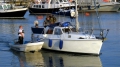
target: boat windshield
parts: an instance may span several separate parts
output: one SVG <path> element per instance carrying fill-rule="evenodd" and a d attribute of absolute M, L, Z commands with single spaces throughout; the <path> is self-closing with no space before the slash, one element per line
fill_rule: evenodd
<path fill-rule="evenodd" d="M 7 5 L 3 5 L 4 10 L 5 9 L 8 9 Z"/>
<path fill-rule="evenodd" d="M 63 29 L 62 29 L 64 33 L 69 32 L 70 32 L 70 29 L 69 28 L 65 28 Z"/>
<path fill-rule="evenodd" d="M 3 9 L 1 5 L 0 8 L 1 9 Z"/>
<path fill-rule="evenodd" d="M 44 8 L 44 6 L 39 4 L 34 4 L 33 7 L 36 8 Z"/>
<path fill-rule="evenodd" d="M 116 0 L 116 2 L 120 2 L 120 0 Z"/>
<path fill-rule="evenodd" d="M 11 5 L 9 4 L 5 4 L 1 6 L 0 5 L 0 9 L 11 9 Z"/>
<path fill-rule="evenodd" d="M 64 2 L 67 2 L 67 0 L 64 0 Z"/>
<path fill-rule="evenodd" d="M 11 9 L 11 5 L 9 3 L 7 6 L 7 9 Z"/>
<path fill-rule="evenodd" d="M 61 29 L 57 28 L 54 30 L 54 34 L 57 35 L 61 35 L 62 33 Z"/>
<path fill-rule="evenodd" d="M 71 32 L 76 32 L 75 28 L 66 28 L 62 29 L 64 33 Z"/>

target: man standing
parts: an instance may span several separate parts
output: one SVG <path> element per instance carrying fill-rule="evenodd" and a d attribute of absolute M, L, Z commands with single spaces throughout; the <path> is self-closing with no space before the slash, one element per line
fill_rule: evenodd
<path fill-rule="evenodd" d="M 20 24 L 18 33 L 19 39 L 18 38 L 19 44 L 23 44 L 24 35 L 24 31 L 22 26 Z"/>
<path fill-rule="evenodd" d="M 50 18 L 51 17 L 47 16 L 45 21 L 43 22 L 43 26 L 46 27 L 47 26 L 51 23 Z"/>

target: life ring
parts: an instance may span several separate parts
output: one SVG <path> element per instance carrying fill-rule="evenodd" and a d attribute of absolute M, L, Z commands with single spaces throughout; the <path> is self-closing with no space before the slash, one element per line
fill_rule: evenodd
<path fill-rule="evenodd" d="M 53 40 L 49 39 L 48 46 L 51 47 L 52 47 L 52 41 Z"/>
<path fill-rule="evenodd" d="M 62 49 L 63 47 L 63 40 L 60 40 L 59 44 L 59 48 Z"/>

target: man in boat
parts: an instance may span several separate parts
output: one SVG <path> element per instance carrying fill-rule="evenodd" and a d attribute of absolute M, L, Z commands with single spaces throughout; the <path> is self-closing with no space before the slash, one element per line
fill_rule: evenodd
<path fill-rule="evenodd" d="M 19 36 L 18 40 L 19 44 L 23 44 L 24 34 L 23 26 L 20 25 L 19 27 L 18 36 Z"/>

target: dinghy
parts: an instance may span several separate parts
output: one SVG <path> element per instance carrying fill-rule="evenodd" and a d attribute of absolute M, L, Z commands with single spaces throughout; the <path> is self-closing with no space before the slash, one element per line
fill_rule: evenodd
<path fill-rule="evenodd" d="M 34 51 L 32 52 L 37 51 L 41 50 L 42 47 L 44 42 L 32 42 L 34 43 L 29 42 L 31 43 L 21 44 L 9 43 L 9 45 L 11 48 L 12 49 L 18 51 L 29 52 L 31 52 Z"/>
<path fill-rule="evenodd" d="M 40 35 L 41 33 L 41 31 L 38 31 L 42 29 L 38 29 L 37 33 L 35 30 L 32 30 L 33 34 L 32 32 L 31 39 L 31 41 L 25 41 L 24 44 L 19 44 L 15 42 L 19 42 L 16 40 L 15 39 L 13 43 L 9 43 L 10 48 L 17 51 L 30 52 L 40 51 L 44 43 L 41 38 L 37 39 L 38 37 L 37 38 L 33 35 L 35 34 Z"/>

